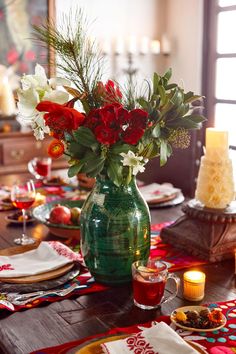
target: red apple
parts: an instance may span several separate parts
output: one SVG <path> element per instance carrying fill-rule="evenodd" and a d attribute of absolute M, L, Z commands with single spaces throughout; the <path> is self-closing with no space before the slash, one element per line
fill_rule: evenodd
<path fill-rule="evenodd" d="M 51 209 L 49 218 L 49 222 L 56 224 L 69 224 L 71 219 L 71 213 L 70 208 L 67 207 L 59 204 L 55 206 Z"/>
<path fill-rule="evenodd" d="M 80 221 L 81 208 L 77 207 L 73 207 L 72 209 L 71 207 L 71 220 L 74 225 L 78 225 Z"/>

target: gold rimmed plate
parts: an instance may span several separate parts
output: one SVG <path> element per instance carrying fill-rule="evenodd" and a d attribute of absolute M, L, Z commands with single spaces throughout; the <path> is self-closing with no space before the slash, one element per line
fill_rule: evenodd
<path fill-rule="evenodd" d="M 176 312 L 180 312 L 179 311 L 186 313 L 188 311 L 195 311 L 199 312 L 202 310 L 204 310 L 208 308 L 205 306 L 185 306 L 176 309 L 171 313 L 170 318 L 172 322 L 173 323 L 178 327 L 189 331 L 204 332 L 212 332 L 216 330 L 218 330 L 226 325 L 227 320 L 225 316 L 223 315 L 222 314 L 223 317 L 221 323 L 212 328 L 202 328 L 190 327 L 186 325 L 184 325 L 178 322 L 175 318 Z"/>
<path fill-rule="evenodd" d="M 127 336 L 131 336 L 131 334 L 123 334 L 119 335 L 114 335 L 103 337 L 99 339 L 93 339 L 78 346 L 77 350 L 76 350 L 75 354 L 103 354 L 104 352 L 101 345 L 105 343 L 111 342 L 117 340 L 123 339 L 129 337 Z M 195 349 L 197 353 L 202 354 L 206 354 L 208 353 L 197 344 L 191 341 L 186 340 L 186 344 L 187 342 L 191 347 Z"/>
<path fill-rule="evenodd" d="M 74 263 L 70 263 L 63 266 L 57 269 L 49 271 L 39 274 L 28 276 L 21 277 L 17 277 L 5 278 L 6 277 L 0 278 L 1 282 L 17 284 L 27 284 L 39 282 L 56 278 L 63 275 L 71 270 L 74 265 Z"/>

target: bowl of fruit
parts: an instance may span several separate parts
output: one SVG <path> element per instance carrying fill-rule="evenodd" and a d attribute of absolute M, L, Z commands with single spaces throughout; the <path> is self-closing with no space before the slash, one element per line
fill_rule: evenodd
<path fill-rule="evenodd" d="M 45 204 L 39 206 L 33 209 L 33 217 L 38 221 L 46 225 L 51 233 L 59 237 L 66 238 L 73 238 L 80 239 L 80 220 L 81 208 L 84 201 L 76 200 L 61 200 Z"/>

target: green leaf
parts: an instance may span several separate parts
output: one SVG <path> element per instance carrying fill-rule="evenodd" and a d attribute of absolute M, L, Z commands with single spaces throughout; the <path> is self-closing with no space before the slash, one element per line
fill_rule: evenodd
<path fill-rule="evenodd" d="M 68 177 L 70 177 L 70 178 L 78 174 L 81 170 L 83 166 L 83 165 L 81 162 L 79 163 L 69 167 L 68 172 Z"/>
<path fill-rule="evenodd" d="M 171 84 L 166 85 L 165 89 L 168 90 L 170 90 L 177 87 L 178 85 L 173 83 Z"/>
<path fill-rule="evenodd" d="M 171 77 L 172 75 L 172 70 L 173 69 L 169 68 L 164 75 L 164 77 L 168 82 Z"/>
<path fill-rule="evenodd" d="M 74 136 L 76 140 L 77 141 L 82 145 L 89 147 L 94 151 L 99 147 L 99 143 L 97 141 L 94 135 L 91 130 L 87 128 L 82 126 L 78 130 L 74 132 Z"/>
<path fill-rule="evenodd" d="M 69 144 L 68 149 L 68 150 L 71 156 L 74 157 L 79 158 L 77 159 L 82 159 L 83 157 L 86 152 L 87 148 L 84 146 L 78 143 L 78 142 L 73 141 Z"/>
<path fill-rule="evenodd" d="M 191 91 L 190 91 L 184 95 L 184 102 L 186 103 L 190 103 L 202 98 L 202 96 L 198 95 L 193 95 L 195 94 Z"/>
<path fill-rule="evenodd" d="M 197 123 L 200 123 L 206 121 L 206 118 L 204 116 L 198 115 L 190 115 L 182 117 L 185 119 L 189 119 Z"/>
<path fill-rule="evenodd" d="M 159 94 L 160 94 L 162 104 L 163 102 L 164 104 L 166 97 L 166 92 L 163 86 L 159 85 L 158 85 L 157 89 Z"/>
<path fill-rule="evenodd" d="M 123 178 L 122 177 L 122 166 L 118 163 L 113 160 L 110 159 L 108 165 L 107 171 L 108 177 L 112 180 L 115 185 L 120 186 L 122 183 Z"/>
<path fill-rule="evenodd" d="M 156 138 L 160 137 L 161 132 L 160 127 L 160 126 L 161 125 L 157 124 L 156 125 L 152 131 L 152 135 L 155 139 Z"/>
<path fill-rule="evenodd" d="M 166 141 L 162 139 L 161 141 L 160 148 L 160 166 L 162 166 L 166 164 L 167 160 L 167 159 L 169 156 L 169 154 L 168 145 Z"/>
<path fill-rule="evenodd" d="M 137 99 L 137 101 L 143 109 L 148 110 L 150 106 L 148 102 L 142 97 L 141 97 Z"/>
<path fill-rule="evenodd" d="M 158 86 L 160 78 L 160 76 L 155 72 L 153 75 L 153 91 L 154 95 L 156 93 L 158 93 Z"/>
<path fill-rule="evenodd" d="M 84 164 L 83 167 L 83 172 L 88 174 L 93 171 L 97 169 L 103 168 L 105 160 L 105 158 L 100 156 L 101 157 L 94 155 L 89 157 L 88 157 L 86 162 L 85 163 L 83 159 Z"/>
<path fill-rule="evenodd" d="M 110 153 L 115 154 L 119 154 L 123 152 L 126 153 L 130 150 L 131 151 L 135 151 L 136 149 L 136 148 L 130 145 L 126 144 L 122 144 L 118 143 L 119 144 L 114 144 L 110 150 Z"/>
<path fill-rule="evenodd" d="M 181 118 L 179 118 L 173 121 L 168 122 L 168 127 L 176 128 L 181 127 L 187 129 L 197 129 L 201 128 L 201 123 L 197 123 L 189 119 Z"/>

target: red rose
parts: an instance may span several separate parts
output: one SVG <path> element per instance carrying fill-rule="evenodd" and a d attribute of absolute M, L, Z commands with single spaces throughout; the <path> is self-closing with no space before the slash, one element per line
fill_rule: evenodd
<path fill-rule="evenodd" d="M 101 143 L 107 145 L 111 145 L 117 142 L 119 138 L 119 131 L 117 131 L 108 127 L 101 125 L 99 126 L 97 126 L 94 132 L 97 140 Z"/>
<path fill-rule="evenodd" d="M 99 109 L 95 109 L 91 111 L 85 120 L 84 125 L 92 130 L 95 135 L 97 140 L 101 143 L 107 145 L 111 145 L 115 143 L 119 140 L 119 136 L 122 131 L 123 121 L 127 121 L 129 112 L 123 108 L 120 104 L 115 103 L 113 104 L 107 105 Z"/>
<path fill-rule="evenodd" d="M 48 127 L 53 131 L 59 134 L 65 131 L 69 132 L 76 129 L 83 124 L 85 118 L 84 115 L 79 112 L 73 108 L 68 107 L 55 103 L 48 101 L 41 101 L 36 107 L 37 110 L 41 112 L 49 112 L 44 115 L 45 122 Z"/>
<path fill-rule="evenodd" d="M 146 125 L 147 127 L 148 117 L 148 113 L 140 109 L 135 109 L 131 111 L 130 110 L 128 117 L 128 118 L 125 122 L 127 126 L 123 133 L 122 132 L 122 137 L 123 141 L 127 143 L 135 146 L 142 137 L 145 131 Z"/>

